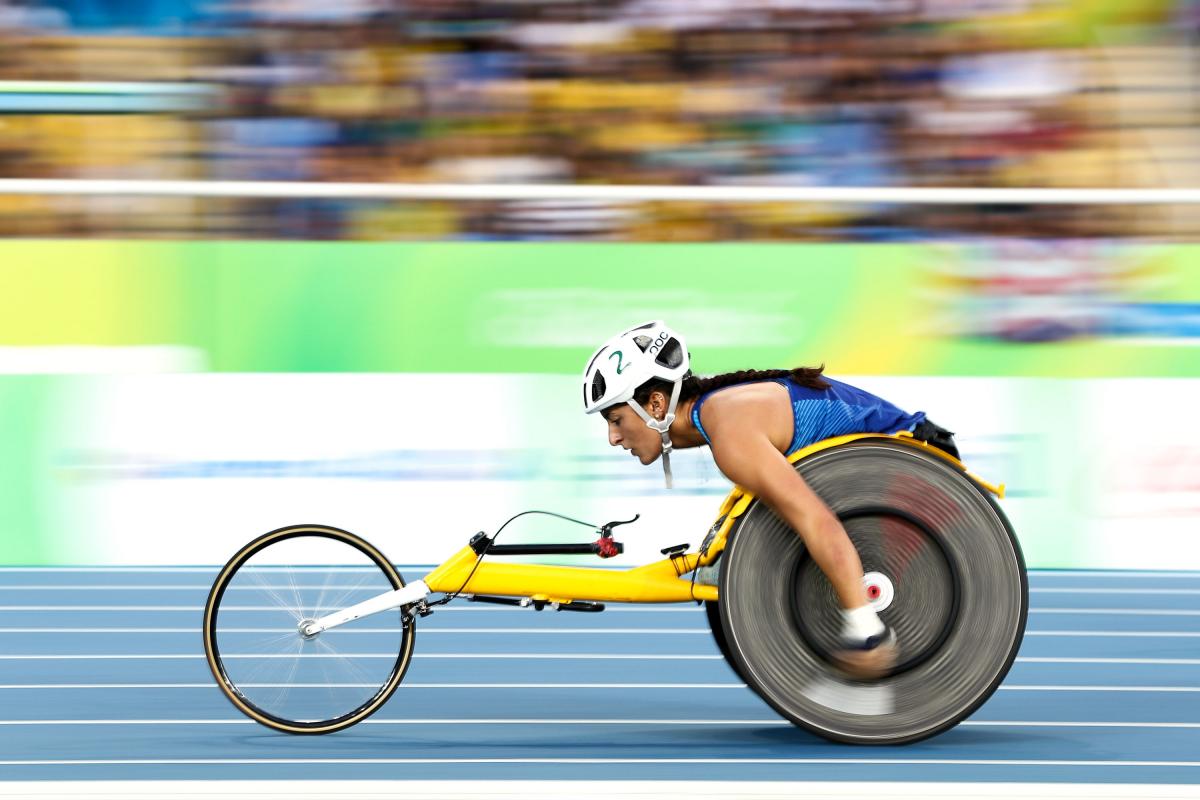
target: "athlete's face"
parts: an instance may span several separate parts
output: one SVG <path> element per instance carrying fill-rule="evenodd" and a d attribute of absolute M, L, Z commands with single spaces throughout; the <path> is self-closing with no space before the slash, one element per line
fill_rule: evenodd
<path fill-rule="evenodd" d="M 647 426 L 645 422 L 628 404 L 623 403 L 602 412 L 607 422 L 609 444 L 613 446 L 619 446 L 628 451 L 644 465 L 652 464 L 662 454 L 662 440 L 660 434 Z M 665 408 L 665 401 L 656 403 L 659 396 L 655 393 L 645 408 L 654 418 L 662 418 Z"/>

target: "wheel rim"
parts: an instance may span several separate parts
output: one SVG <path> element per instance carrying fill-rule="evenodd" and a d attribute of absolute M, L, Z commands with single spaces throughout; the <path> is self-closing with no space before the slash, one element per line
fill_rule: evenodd
<path fill-rule="evenodd" d="M 344 728 L 372 714 L 392 695 L 406 668 L 412 651 L 413 627 L 405 624 L 399 611 L 375 615 L 310 638 L 301 634 L 301 623 L 403 585 L 403 580 L 379 552 L 359 538 L 338 529 L 306 526 L 276 530 L 245 547 L 222 571 L 210 597 L 205 616 L 205 643 L 210 665 L 225 695 L 244 713 L 267 726 L 293 733 L 323 733 Z"/>

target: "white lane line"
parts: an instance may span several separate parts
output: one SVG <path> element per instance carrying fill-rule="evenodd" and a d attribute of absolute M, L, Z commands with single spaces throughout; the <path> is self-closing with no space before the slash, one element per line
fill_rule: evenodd
<path fill-rule="evenodd" d="M 536 654 L 516 653 L 446 653 L 432 654 L 414 653 L 412 658 L 439 659 L 523 659 L 576 660 L 724 660 L 722 655 L 627 654 L 571 654 L 549 653 Z M 0 660 L 156 660 L 205 659 L 204 654 L 78 654 L 56 655 L 23 654 L 19 655 L 0 654 Z M 321 653 L 305 654 L 305 658 L 333 658 L 337 659 L 358 658 L 395 659 L 398 654 L 393 653 L 359 653 L 349 654 Z M 289 654 L 222 654 L 222 659 L 295 658 Z"/>
<path fill-rule="evenodd" d="M 190 573 L 208 573 L 215 577 L 223 566 L 219 565 L 157 566 L 131 565 L 105 566 L 101 565 L 77 565 L 73 566 L 0 566 L 0 573 L 22 574 L 27 573 L 160 573 L 167 574 Z M 1135 571 L 1113 570 L 1081 570 L 1037 569 L 1028 570 L 1029 577 L 1098 577 L 1113 578 L 1136 577 L 1171 578 L 1200 578 L 1200 570 L 1145 570 Z M 288 570 L 330 572 L 375 572 L 375 567 L 326 567 L 316 566 L 308 567 L 299 565 L 291 568 L 259 567 L 264 572 Z M 410 564 L 406 565 L 394 565 L 398 571 L 432 570 L 437 564 Z"/>
<path fill-rule="evenodd" d="M 0 611 L 64 611 L 77 612 L 100 611 L 168 612 L 202 613 L 205 607 L 194 605 L 90 605 L 0 605 Z M 604 613 L 683 613 L 695 615 L 701 613 L 697 608 L 624 607 L 613 605 L 607 605 Z M 449 612 L 495 613 L 519 613 L 532 610 L 513 607 L 490 607 L 467 605 L 456 607 L 440 607 L 436 609 L 438 614 Z M 277 612 L 281 610 L 281 606 L 227 606 L 221 605 L 221 612 L 236 611 L 266 611 Z"/>
<path fill-rule="evenodd" d="M 161 611 L 203 613 L 203 606 L 177 606 L 105 605 L 0 605 L 0 611 L 8 612 L 23 611 L 67 611 L 74 612 L 97 611 L 136 611 L 157 612 Z M 280 611 L 278 606 L 271 607 L 244 607 L 236 608 L 222 607 L 220 611 L 237 610 L 267 610 Z"/>
<path fill-rule="evenodd" d="M 1138 609 L 1104 608 L 1091 609 L 1079 608 L 1061 608 L 1057 607 L 1039 608 L 1032 608 L 1028 611 L 1032 614 L 1093 615 L 1121 615 L 1144 616 L 1200 616 L 1200 610 L 1162 609 Z"/>
<path fill-rule="evenodd" d="M 975 727 L 1032 727 L 1055 728 L 1126 728 L 1149 729 L 1200 729 L 1200 723 L 1166 722 L 1117 722 L 1099 721 L 1095 722 L 1083 721 L 990 721 L 968 720 L 958 724 L 962 726 Z"/>
<path fill-rule="evenodd" d="M 313 758 L 297 759 L 278 758 L 238 759 L 80 759 L 0 760 L 0 766 L 101 766 L 124 765 L 351 765 L 452 764 L 609 764 L 768 765 L 775 764 L 800 765 L 858 765 L 867 766 L 886 765 L 945 766 L 1035 766 L 1120 767 L 1200 767 L 1200 761 L 1076 760 L 1002 759 L 800 758 Z M 977 785 L 973 797 L 979 797 L 981 786 Z"/>
<path fill-rule="evenodd" d="M 1094 577 L 1118 579 L 1132 577 L 1175 578 L 1195 578 L 1200 579 L 1200 572 L 1185 570 L 1164 571 L 1148 570 L 1132 571 L 1118 570 L 1079 570 L 1039 569 L 1035 568 L 1027 571 L 1030 578 L 1045 577 Z"/>
<path fill-rule="evenodd" d="M 429 626 L 421 626 L 422 635 L 449 633 L 454 634 L 491 634 L 614 634 L 697 635 L 712 636 L 709 628 L 556 628 L 550 627 L 528 628 L 440 628 Z M 183 628 L 69 628 L 49 627 L 27 628 L 0 628 L 0 634 L 14 633 L 27 634 L 61 633 L 82 634 L 92 633 L 109 634 L 145 633 L 154 634 L 196 634 L 201 632 L 201 626 Z M 299 633 L 295 627 L 281 628 L 221 628 L 219 633 L 276 634 Z M 397 633 L 399 629 L 395 627 L 382 628 L 339 627 L 321 635 L 346 633 L 363 634 Z"/>
<path fill-rule="evenodd" d="M 398 726 L 477 725 L 517 726 L 534 725 L 618 725 L 641 726 L 667 725 L 676 726 L 731 726 L 762 725 L 792 727 L 791 721 L 775 718 L 721 719 L 628 719 L 582 718 L 578 719 L 544 718 L 503 719 L 491 718 L 458 718 L 368 719 L 358 725 Z M 256 721 L 246 718 L 228 718 L 224 719 L 72 719 L 50 720 L 0 720 L 0 726 L 10 727 L 162 726 L 221 725 L 258 725 Z M 1200 723 L 1152 722 L 1016 721 L 984 721 L 968 720 L 958 724 L 965 727 L 1073 728 L 1200 729 Z"/>
<path fill-rule="evenodd" d="M 543 718 L 507 719 L 485 718 L 368 719 L 356 724 L 389 726 L 432 725 L 492 725 L 513 726 L 536 725 L 639 725 L 710 726 L 734 726 L 757 725 L 792 726 L 790 721 L 777 718 L 724 719 L 627 719 L 613 718 L 577 719 Z M 29 727 L 120 726 L 127 725 L 145 726 L 214 725 L 258 725 L 255 721 L 248 718 L 229 718 L 224 719 L 79 719 L 45 720 L 0 720 L 0 726 Z"/>
<path fill-rule="evenodd" d="M 701 689 L 747 689 L 743 683 L 476 683 L 415 683 L 403 682 L 399 689 L 569 689 L 573 690 L 590 689 L 610 690 L 615 689 L 692 690 Z M 1187 693 L 1200 693 L 1200 687 L 1184 686 L 1115 686 L 1091 685 L 1006 685 L 999 686 L 999 691 L 1056 692 Z M 72 684 L 0 684 L 0 690 L 136 690 L 159 689 L 211 689 L 216 685 L 210 681 L 198 683 L 163 683 L 141 684 L 116 683 Z M 377 688 L 377 684 L 339 683 L 295 683 L 289 684 L 267 683 L 238 684 L 243 688 Z"/>
<path fill-rule="evenodd" d="M 743 800 L 793 800 L 800 797 L 816 800 L 916 800 L 976 798 L 1022 798 L 1026 800 L 1062 800 L 1069 798 L 1116 800 L 1147 800 L 1151 798 L 1197 798 L 1196 788 L 1188 785 L 1047 783 L 970 784 L 961 782 L 869 781 L 695 780 L 568 780 L 365 780 L 356 776 L 353 781 L 315 780 L 232 780 L 217 778 L 200 781 L 171 780 L 7 781 L 4 786 L 10 795 L 28 800 L 38 796 L 55 800 L 77 797 L 98 798 L 187 798 L 191 800 L 259 800 L 263 798 L 369 800 L 402 796 L 446 800 L 561 800 L 565 798 L 599 800 L 664 800 L 668 798 L 739 798 Z"/>
<path fill-rule="evenodd" d="M 1029 589 L 1030 593 L 1056 594 L 1121 595 L 1200 595 L 1200 589 L 1131 588 L 1062 587 L 1038 587 Z"/>
<path fill-rule="evenodd" d="M 664 690 L 679 689 L 684 690 L 707 689 L 746 689 L 746 684 L 736 683 L 580 683 L 412 683 L 405 682 L 400 684 L 399 689 L 574 689 L 645 689 Z M 73 689 L 102 689 L 106 690 L 121 689 L 213 689 L 216 684 L 211 681 L 202 683 L 120 684 L 0 684 L 0 690 Z M 237 684 L 243 688 L 378 688 L 378 683 L 294 683 L 288 684 L 266 683 Z"/>
<path fill-rule="evenodd" d="M 400 765 L 431 764 L 538 764 L 619 765 L 623 764 L 746 765 L 838 765 L 885 766 L 902 765 L 925 766 L 1138 767 L 1200 767 L 1200 761 L 1164 761 L 968 759 L 895 759 L 809 758 L 506 758 L 321 758 L 301 759 L 264 758 L 260 759 L 118 759 L 0 760 L 0 766 L 145 766 L 170 765 L 178 766 L 229 765 Z M 843 797 L 840 790 L 831 796 Z M 972 797 L 981 796 L 977 791 Z M 1061 788 L 1067 784 L 1055 784 Z"/>
<path fill-rule="evenodd" d="M 1073 631 L 1051 630 L 1039 630 L 1035 631 L 1026 631 L 1027 636 L 1080 637 L 1096 637 L 1100 638 L 1115 637 L 1180 638 L 1191 638 L 1200 637 L 1200 632 L 1139 631 Z"/>
<path fill-rule="evenodd" d="M 724 660 L 723 655 L 625 654 L 503 653 L 416 653 L 411 657 L 419 659 L 444 659 L 583 660 Z M 0 654 L 0 660 L 153 660 L 205 659 L 203 654 L 27 654 Z M 1164 658 L 1099 658 L 1077 657 L 1018 657 L 1014 660 L 1019 663 L 1082 664 L 1199 665 L 1200 659 Z M 367 654 L 307 654 L 304 658 L 368 658 L 395 659 L 396 653 Z M 224 654 L 221 659 L 294 658 L 288 654 L 263 655 L 259 654 Z"/>
<path fill-rule="evenodd" d="M 186 572 L 207 572 L 214 576 L 221 571 L 221 564 L 163 566 L 130 564 L 113 566 L 96 564 L 92 565 L 51 566 L 0 566 L 0 572 L 25 573 L 60 572 L 134 573 L 151 572 L 175 573 Z M 1200 578 L 1200 570 L 1071 570 L 1039 569 L 1032 567 L 1027 574 L 1032 578 L 1042 577 L 1133 578 Z M 314 566 L 296 565 L 288 567 L 261 566 L 257 569 L 267 572 L 287 570 L 306 570 L 324 572 L 374 572 L 374 567 L 344 566 Z M 438 564 L 395 564 L 396 570 L 432 570 Z"/>
<path fill-rule="evenodd" d="M 1078 692 L 1128 692 L 1132 693 L 1147 692 L 1188 693 L 1200 693 L 1200 687 L 1188 686 L 1143 686 L 1139 685 L 1129 686 L 1085 685 L 1022 685 L 1018 684 L 1010 685 L 999 686 L 999 691 Z"/>
<path fill-rule="evenodd" d="M 490 628 L 442 628 L 422 626 L 421 635 L 444 634 L 496 634 L 545 635 L 560 634 L 583 635 L 606 634 L 630 635 L 639 634 L 668 635 L 694 635 L 711 636 L 709 628 L 556 628 L 550 627 L 528 628 Z M 24 628 L 0 628 L 0 634 L 194 634 L 201 633 L 201 627 L 183 628 L 72 628 L 50 627 Z M 1200 638 L 1200 632 L 1146 631 L 1088 631 L 1026 630 L 1027 636 L 1102 638 Z M 363 634 L 383 634 L 396 633 L 399 629 L 392 627 L 340 627 L 322 635 Z M 221 628 L 221 634 L 279 634 L 296 633 L 295 628 Z"/>
<path fill-rule="evenodd" d="M 0 587 L 0 591 L 149 591 L 202 591 L 206 593 L 211 589 L 211 585 L 112 585 L 106 584 L 84 585 L 33 585 L 12 584 Z M 289 585 L 266 585 L 256 584 L 252 586 L 231 586 L 226 588 L 225 592 L 240 591 L 255 591 L 272 590 L 279 591 L 304 590 L 349 591 L 354 590 L 362 592 L 372 591 L 372 586 L 354 585 Z"/>
<path fill-rule="evenodd" d="M 1084 664 L 1143 664 L 1166 665 L 1200 665 L 1200 659 L 1181 659 L 1127 658 L 1052 657 L 1018 657 L 1015 662 L 1035 663 Z"/>
<path fill-rule="evenodd" d="M 183 612 L 199 614 L 205 610 L 203 605 L 101 605 L 97 604 L 79 605 L 11 605 L 0 605 L 0 611 L 9 612 L 33 611 L 44 612 Z M 1200 616 L 1200 610 L 1159 608 L 1147 609 L 1125 608 L 1096 608 L 1030 607 L 1029 614 L 1163 616 Z M 630 607 L 610 603 L 603 614 L 626 613 L 668 613 L 697 615 L 701 612 L 696 607 L 659 607 L 652 605 Z M 528 609 L 474 605 L 440 607 L 435 610 L 437 614 L 461 612 L 474 613 L 520 613 L 532 611 Z M 280 612 L 280 606 L 223 606 L 219 609 L 223 612 L 237 611 L 246 612 Z"/>
<path fill-rule="evenodd" d="M 181 566 L 169 567 L 147 566 L 73 566 L 69 567 L 0 567 L 0 573 L 162 573 L 166 574 L 187 573 L 207 573 L 215 578 L 222 566 Z M 295 572 L 342 573 L 372 573 L 380 571 L 375 567 L 337 567 L 296 565 L 292 567 L 258 567 L 255 571 L 271 573 Z M 398 571 L 431 570 L 438 565 L 392 565 Z"/>
<path fill-rule="evenodd" d="M 213 589 L 211 584 L 17 584 L 0 584 L 0 591 L 206 591 Z M 1030 594 L 1087 595 L 1200 595 L 1200 589 L 1123 588 L 1071 587 L 1030 587 Z M 328 585 L 302 584 L 293 587 L 289 584 L 265 585 L 256 584 L 251 587 L 228 587 L 225 591 L 261 591 L 270 589 L 277 591 L 299 589 L 316 591 L 323 590 L 348 590 L 370 591 L 359 585 L 332 584 Z"/>

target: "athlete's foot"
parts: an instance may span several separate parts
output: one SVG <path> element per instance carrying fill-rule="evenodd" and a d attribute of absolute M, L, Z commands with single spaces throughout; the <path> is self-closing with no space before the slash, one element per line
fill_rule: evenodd
<path fill-rule="evenodd" d="M 835 664 L 850 677 L 859 680 L 874 680 L 886 676 L 895 666 L 898 653 L 895 634 L 890 628 L 885 628 L 883 633 L 871 637 L 859 646 L 847 646 L 831 654 Z"/>

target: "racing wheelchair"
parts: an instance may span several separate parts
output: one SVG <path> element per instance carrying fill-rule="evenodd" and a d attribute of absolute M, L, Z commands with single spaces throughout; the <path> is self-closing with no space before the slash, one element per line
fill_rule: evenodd
<path fill-rule="evenodd" d="M 504 556 L 583 554 L 611 557 L 623 551 L 613 529 L 632 520 L 599 526 L 597 541 L 578 544 L 502 544 L 482 533 L 421 579 L 407 582 L 379 550 L 353 533 L 321 525 L 298 525 L 273 530 L 248 543 L 219 571 L 204 609 L 203 634 L 206 659 L 220 689 L 239 711 L 269 728 L 295 734 L 323 734 L 345 729 L 379 710 L 399 686 L 411 661 L 419 621 L 453 599 L 580 612 L 602 611 L 605 603 L 702 603 L 719 650 L 743 681 L 782 717 L 828 740 L 859 744 L 913 743 L 949 729 L 981 706 L 999 686 L 1017 655 L 1028 617 L 1028 583 L 1017 536 L 996 501 L 1005 491 L 967 472 L 959 460 L 905 432 L 842 436 L 816 443 L 788 457 L 795 469 L 841 520 L 863 561 L 868 598 L 897 636 L 898 657 L 891 671 L 870 682 L 840 672 L 831 656 L 838 644 L 843 617 L 832 587 L 789 525 L 751 494 L 735 486 L 697 550 L 685 544 L 664 549 L 661 561 L 625 570 L 496 562 Z"/>

